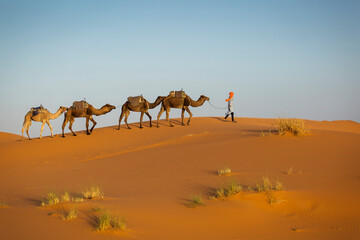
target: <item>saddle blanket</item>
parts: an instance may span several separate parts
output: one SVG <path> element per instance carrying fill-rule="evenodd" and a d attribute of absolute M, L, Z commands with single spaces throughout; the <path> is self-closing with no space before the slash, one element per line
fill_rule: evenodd
<path fill-rule="evenodd" d="M 42 106 L 36 107 L 31 108 L 32 114 L 33 112 L 33 116 L 37 116 L 38 114 L 43 113 L 45 112 L 45 108 L 41 105 Z"/>
<path fill-rule="evenodd" d="M 77 101 L 73 102 L 73 108 L 77 111 L 82 111 L 88 108 L 88 104 L 87 102 L 83 100 L 84 101 Z"/>
<path fill-rule="evenodd" d="M 180 98 L 185 98 L 186 96 L 185 92 L 183 91 L 170 91 L 170 93 L 169 93 L 171 97 Z"/>
<path fill-rule="evenodd" d="M 140 105 L 144 100 L 143 96 L 137 96 L 133 97 L 128 97 L 128 99 L 127 99 L 132 106 L 136 106 L 135 107 Z"/>

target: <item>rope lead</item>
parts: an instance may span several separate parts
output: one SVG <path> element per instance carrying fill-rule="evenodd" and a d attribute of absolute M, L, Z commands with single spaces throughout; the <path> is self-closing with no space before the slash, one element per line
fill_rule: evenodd
<path fill-rule="evenodd" d="M 218 109 L 227 109 L 227 107 L 217 107 L 212 104 L 211 103 L 209 100 L 208 102 L 213 108 Z"/>

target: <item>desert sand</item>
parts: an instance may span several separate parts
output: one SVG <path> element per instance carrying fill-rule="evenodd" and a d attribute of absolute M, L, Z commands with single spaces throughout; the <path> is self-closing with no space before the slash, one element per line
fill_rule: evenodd
<path fill-rule="evenodd" d="M 360 239 L 360 123 L 348 121 L 305 121 L 305 126 L 311 130 L 311 135 L 302 137 L 279 136 L 274 132 L 269 136 L 261 137 L 261 131 L 276 130 L 277 119 L 237 118 L 237 124 L 215 117 L 193 118 L 190 126 L 180 126 L 179 119 L 171 119 L 176 127 L 170 128 L 165 121 L 161 121 L 160 128 L 149 128 L 149 123 L 145 121 L 143 130 L 138 128 L 138 123 L 131 124 L 131 131 L 123 125 L 119 132 L 116 125 L 97 129 L 89 136 L 82 131 L 75 137 L 67 133 L 65 138 L 59 137 L 28 140 L 14 134 L 0 133 L 0 204 L 0 239 L 89 239 L 207 239 Z M 79 213 L 76 219 L 62 220 L 63 205 L 40 207 L 41 200 L 51 189 L 78 193 L 89 184 L 100 186 L 104 192 L 104 199 L 86 200 L 78 204 Z M 264 176 L 281 181 L 285 187 L 283 191 L 273 192 L 280 201 L 275 204 L 269 204 L 264 193 L 253 191 L 243 191 L 225 200 L 210 199 L 216 188 L 234 179 L 245 187 L 254 186 Z M 93 209 L 107 209 L 126 217 L 127 230 L 96 232 L 97 213 Z M 202 195 L 204 205 L 193 208 L 185 206 L 191 195 Z M 233 170 L 229 176 L 218 176 L 217 172 L 224 164 Z"/>

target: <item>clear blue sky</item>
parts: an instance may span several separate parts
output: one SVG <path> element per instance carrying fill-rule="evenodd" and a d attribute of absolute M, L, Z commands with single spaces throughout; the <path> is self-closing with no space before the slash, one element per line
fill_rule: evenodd
<path fill-rule="evenodd" d="M 85 98 L 94 106 L 99 108 L 107 102 L 117 106 L 123 104 L 128 96 L 142 94 L 151 102 L 159 95 L 165 95 L 171 90 L 183 89 L 195 100 L 202 94 L 210 96 L 212 104 L 223 107 L 229 91 L 235 92 L 235 116 L 273 118 L 284 116 L 320 120 L 352 120 L 360 122 L 360 1 L 303 0 L 263 1 L 228 1 L 224 0 L 214 1 L 145 1 L 135 0 L 62 1 L 0 0 L 0 107 L 2 112 L 0 120 L 0 131 L 20 134 L 24 115 L 32 107 L 42 104 L 54 113 L 60 105 L 71 106 L 73 101 Z M 99 127 L 118 124 L 120 108 L 106 115 L 95 117 Z M 195 116 L 222 116 L 225 111 L 212 108 L 206 103 L 202 108 L 191 108 Z M 60 133 L 63 116 L 51 122 L 55 132 Z M 40 123 L 33 123 L 30 130 L 32 137 L 39 136 Z M 77 119 L 73 129 L 84 130 L 84 120 Z M 131 122 L 139 121 L 139 113 L 131 113 Z M 170 117 L 180 117 L 180 110 L 173 109 Z M 159 107 L 149 112 L 156 119 Z M 50 134 L 45 125 L 45 134 Z"/>

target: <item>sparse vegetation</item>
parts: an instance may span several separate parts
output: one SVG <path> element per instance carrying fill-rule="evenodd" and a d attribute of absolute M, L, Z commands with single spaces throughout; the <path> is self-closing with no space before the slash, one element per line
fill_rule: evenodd
<path fill-rule="evenodd" d="M 7 207 L 8 205 L 8 204 L 2 201 L 1 203 L 0 201 L 0 207 Z"/>
<path fill-rule="evenodd" d="M 50 191 L 47 195 L 41 202 L 41 206 L 52 206 L 60 203 L 60 198 L 59 194 L 55 191 Z"/>
<path fill-rule="evenodd" d="M 266 192 L 267 202 L 271 205 L 280 203 L 282 201 L 280 198 L 274 197 L 276 196 L 272 193 L 274 192 Z"/>
<path fill-rule="evenodd" d="M 201 195 L 201 194 L 197 195 L 193 195 L 189 198 L 191 199 L 186 200 L 185 205 L 186 206 L 192 208 L 194 208 L 198 206 L 204 205 L 202 196 Z"/>
<path fill-rule="evenodd" d="M 238 193 L 242 191 L 242 187 L 240 184 L 239 185 L 235 179 L 232 181 L 216 190 L 214 196 L 213 196 L 210 198 L 217 199 L 225 199 Z"/>
<path fill-rule="evenodd" d="M 104 195 L 102 190 L 97 186 L 90 186 L 82 191 L 83 197 L 86 199 L 102 199 Z"/>
<path fill-rule="evenodd" d="M 295 136 L 301 136 L 308 135 L 310 132 L 310 130 L 306 129 L 304 125 L 304 121 L 300 119 L 283 119 L 279 118 L 279 135 L 282 135 L 291 134 Z"/>
<path fill-rule="evenodd" d="M 223 176 L 227 175 L 231 173 L 231 169 L 227 166 L 223 166 L 222 168 L 218 170 L 218 176 Z"/>
<path fill-rule="evenodd" d="M 260 136 L 262 137 L 271 136 L 272 134 L 272 130 L 270 129 L 266 131 L 262 130 L 261 129 Z"/>
<path fill-rule="evenodd" d="M 62 219 L 64 220 L 68 220 L 76 218 L 78 213 L 78 204 L 72 204 L 68 209 L 64 210 L 63 216 Z"/>
<path fill-rule="evenodd" d="M 77 203 L 82 202 L 86 199 L 102 199 L 103 197 L 103 193 L 101 189 L 96 186 L 92 186 L 88 188 L 83 190 L 81 194 L 77 193 L 71 194 L 70 193 L 66 191 L 61 194 L 60 194 L 56 191 L 52 191 L 48 192 L 41 202 L 41 206 L 45 207 L 46 206 L 51 206 L 59 204 L 73 202 Z"/>
<path fill-rule="evenodd" d="M 302 173 L 302 170 L 296 172 L 296 170 L 295 172 L 292 166 L 291 168 L 290 168 L 285 172 L 287 175 L 300 174 Z"/>
<path fill-rule="evenodd" d="M 101 214 L 98 219 L 97 231 L 101 231 L 114 230 L 122 230 L 126 229 L 126 220 L 124 217 L 114 216 L 109 212 L 111 211 L 106 210 L 105 212 L 101 213 Z"/>
<path fill-rule="evenodd" d="M 126 227 L 126 219 L 123 217 L 113 217 L 111 220 L 111 225 L 114 230 L 122 230 L 126 229 L 127 225 Z"/>
<path fill-rule="evenodd" d="M 260 183 L 257 183 L 256 186 L 258 192 L 268 192 L 274 190 L 278 191 L 282 191 L 283 190 L 283 186 L 282 182 L 278 181 L 274 182 L 276 183 L 274 185 L 269 178 L 270 177 L 263 177 Z"/>
<path fill-rule="evenodd" d="M 102 213 L 99 218 L 98 221 L 97 231 L 105 231 L 110 229 L 111 227 L 111 219 L 110 212 L 108 211 L 106 211 Z"/>

